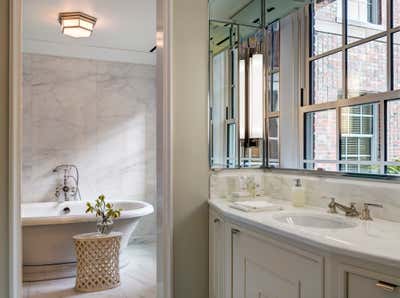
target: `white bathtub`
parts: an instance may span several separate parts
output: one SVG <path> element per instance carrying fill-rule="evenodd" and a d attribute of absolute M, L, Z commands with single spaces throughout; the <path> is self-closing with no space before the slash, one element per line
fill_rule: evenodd
<path fill-rule="evenodd" d="M 86 202 L 82 201 L 73 201 L 60 203 L 55 202 L 33 203 L 22 204 L 23 250 L 24 280 L 28 281 L 52 279 L 57 278 L 70 277 L 75 275 L 75 264 L 76 262 L 72 237 L 75 234 L 94 232 L 96 231 L 96 219 L 94 215 L 90 214 L 85 214 Z M 113 231 L 123 232 L 121 247 L 121 265 L 126 264 L 123 252 L 128 243 L 129 239 L 141 217 L 153 213 L 153 206 L 145 202 L 139 201 L 113 201 L 115 208 L 122 208 L 121 218 L 114 220 Z M 66 215 L 63 208 L 69 208 L 70 212 Z"/>

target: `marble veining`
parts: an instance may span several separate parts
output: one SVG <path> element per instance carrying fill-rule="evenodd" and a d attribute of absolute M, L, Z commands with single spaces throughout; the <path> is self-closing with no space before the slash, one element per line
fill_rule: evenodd
<path fill-rule="evenodd" d="M 262 170 L 255 169 L 253 170 L 225 170 L 218 172 L 213 172 L 210 176 L 210 199 L 231 198 L 232 192 L 236 192 L 241 190 L 242 186 L 240 185 L 241 177 L 254 176 L 259 182 L 261 179 L 261 194 L 275 199 L 286 200 L 290 200 L 290 194 L 295 178 L 301 178 L 306 192 L 307 205 L 324 208 L 328 205 L 330 197 L 335 197 L 337 201 L 346 204 L 354 201 L 360 209 L 364 202 L 383 204 L 383 209 L 371 208 L 371 212 L 373 217 L 400 222 L 400 199 L 397 194 L 400 192 L 400 184 L 374 181 L 368 180 L 356 180 L 347 178 L 333 178 L 310 176 L 305 176 L 289 174 L 265 172 Z"/>
<path fill-rule="evenodd" d="M 155 66 L 31 54 L 24 54 L 23 59 L 23 156 L 22 199 L 23 203 L 34 202 L 53 201 L 58 177 L 51 171 L 56 165 L 66 163 L 76 164 L 80 171 L 80 189 L 83 200 L 92 200 L 102 193 L 112 200 L 143 200 L 155 205 L 156 182 L 156 111 Z M 153 214 L 142 221 L 136 231 L 136 237 L 156 237 L 156 218 Z"/>
<path fill-rule="evenodd" d="M 40 282 L 34 282 L 24 283 L 23 288 L 23 298 L 112 298 L 156 298 L 156 247 L 155 243 L 149 243 L 138 245 L 132 245 L 128 247 L 127 252 L 130 263 L 128 266 L 121 270 L 121 286 L 117 288 L 99 292 L 85 293 L 81 293 L 74 290 L 75 279 L 71 278 Z"/>

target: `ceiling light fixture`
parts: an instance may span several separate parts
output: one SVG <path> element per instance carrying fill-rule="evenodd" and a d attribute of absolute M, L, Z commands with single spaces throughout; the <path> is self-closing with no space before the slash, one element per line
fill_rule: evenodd
<path fill-rule="evenodd" d="M 63 12 L 59 14 L 59 22 L 61 26 L 61 30 L 62 34 L 75 38 L 90 37 L 92 33 L 97 20 L 96 18 L 81 12 Z"/>

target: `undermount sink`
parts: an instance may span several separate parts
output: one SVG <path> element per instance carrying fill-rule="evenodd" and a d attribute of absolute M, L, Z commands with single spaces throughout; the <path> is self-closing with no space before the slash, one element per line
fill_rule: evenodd
<path fill-rule="evenodd" d="M 299 226 L 312 228 L 327 229 L 343 229 L 355 227 L 357 224 L 344 219 L 339 218 L 321 214 L 322 215 L 316 214 L 304 214 L 293 213 L 289 214 L 281 214 L 274 217 L 274 219 L 278 221 L 286 224 Z"/>

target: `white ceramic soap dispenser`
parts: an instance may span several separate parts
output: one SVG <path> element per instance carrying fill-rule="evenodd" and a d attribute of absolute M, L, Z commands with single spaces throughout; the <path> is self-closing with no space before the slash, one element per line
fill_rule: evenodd
<path fill-rule="evenodd" d="M 304 206 L 306 202 L 305 195 L 305 191 L 302 185 L 301 181 L 302 180 L 298 178 L 296 179 L 295 180 L 295 184 L 293 188 L 292 189 L 292 202 L 293 206 L 298 207 L 304 207 Z"/>

